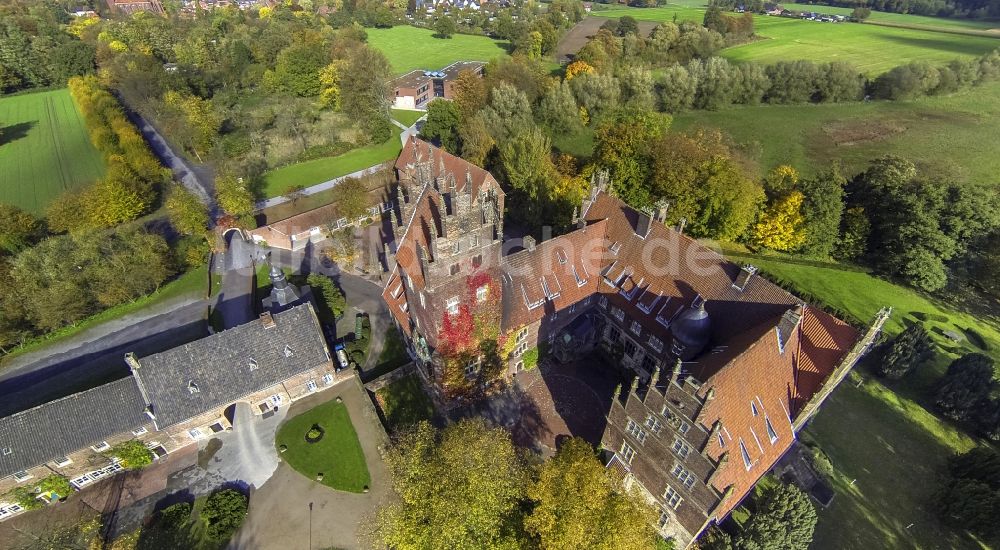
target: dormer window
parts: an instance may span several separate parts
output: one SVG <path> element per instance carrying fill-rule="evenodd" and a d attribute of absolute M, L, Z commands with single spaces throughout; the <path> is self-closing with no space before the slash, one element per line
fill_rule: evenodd
<path fill-rule="evenodd" d="M 567 262 L 567 257 L 564 251 L 562 250 L 557 250 L 556 254 L 557 256 L 558 263 L 561 265 L 565 265 Z"/>
<path fill-rule="evenodd" d="M 641 326 L 639 322 L 637 321 L 633 321 L 631 325 L 631 330 L 634 334 L 639 335 L 641 334 Z"/>
<path fill-rule="evenodd" d="M 766 430 L 770 441 L 773 445 L 778 439 L 778 436 L 771 423 L 769 419 L 765 415 L 765 420 Z"/>
<path fill-rule="evenodd" d="M 12 454 L 13 452 L 12 448 L 8 447 L 4 447 L 2 450 L 2 455 L 4 456 L 8 456 Z"/>
<path fill-rule="evenodd" d="M 751 400 L 751 411 L 753 416 L 755 417 L 759 415 L 759 413 L 755 403 Z"/>
<path fill-rule="evenodd" d="M 748 472 L 752 466 L 752 462 L 749 455 L 748 451 L 742 439 L 740 439 L 739 444 L 741 452 L 742 457 L 744 462 L 745 468 Z"/>
<path fill-rule="evenodd" d="M 289 358 L 294 356 L 294 352 L 290 346 L 286 344 L 284 347 L 283 353 L 286 358 Z"/>
<path fill-rule="evenodd" d="M 614 242 L 609 249 L 611 253 L 617 255 L 620 250 L 621 246 L 621 242 Z"/>
<path fill-rule="evenodd" d="M 255 359 L 251 357 L 248 362 L 249 371 L 253 371 L 258 369 L 260 367 L 259 366 Z"/>
<path fill-rule="evenodd" d="M 189 393 L 194 394 L 199 393 L 200 389 L 196 383 L 192 380 L 190 380 L 188 385 L 188 389 Z"/>

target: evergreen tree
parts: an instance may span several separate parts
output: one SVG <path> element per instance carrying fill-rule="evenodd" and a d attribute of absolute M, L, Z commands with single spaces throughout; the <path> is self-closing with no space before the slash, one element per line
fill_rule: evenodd
<path fill-rule="evenodd" d="M 933 356 L 934 351 L 933 344 L 928 333 L 921 324 L 917 323 L 909 326 L 892 341 L 883 359 L 878 371 L 881 376 L 892 379 L 899 379 L 912 370 L 919 367 Z"/>
<path fill-rule="evenodd" d="M 817 518 L 816 512 L 807 494 L 792 484 L 781 483 L 768 490 L 756 501 L 756 510 L 745 525 L 743 531 L 735 537 L 734 546 L 740 550 L 807 550 L 812 540 Z"/>
<path fill-rule="evenodd" d="M 994 377 L 994 361 L 988 356 L 978 353 L 969 353 L 955 360 L 951 363 L 936 393 L 935 403 L 938 409 L 944 416 L 961 421 L 970 419 L 970 415 L 983 406 L 983 401 L 988 398 L 995 384 Z"/>
<path fill-rule="evenodd" d="M 964 453 L 953 457 L 948 461 L 949 478 L 937 497 L 937 512 L 942 521 L 951 526 L 969 530 L 979 536 L 988 539 L 994 538 L 1000 535 L 1000 524 L 996 520 L 1000 512 L 1000 457 L 992 448 L 978 447 Z"/>

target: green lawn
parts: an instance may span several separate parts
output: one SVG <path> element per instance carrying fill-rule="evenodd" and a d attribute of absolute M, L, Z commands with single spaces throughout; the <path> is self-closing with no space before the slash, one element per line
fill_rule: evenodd
<path fill-rule="evenodd" d="M 1000 36 L 976 36 L 934 31 L 933 26 L 945 31 L 978 31 L 1000 26 L 995 23 L 913 16 L 905 14 L 886 14 L 873 12 L 872 19 L 886 24 L 923 26 L 927 28 L 906 28 L 882 26 L 877 24 L 829 23 L 760 15 L 755 16 L 755 32 L 761 39 L 750 43 L 725 49 L 721 55 L 735 61 L 755 61 L 767 64 L 782 60 L 803 59 L 818 61 L 840 60 L 849 62 L 866 74 L 875 75 L 912 61 L 946 62 L 956 58 L 969 58 L 1000 48 Z M 625 6 L 608 6 L 606 10 L 593 11 L 594 16 L 615 18 L 628 15 L 642 21 L 671 21 L 676 16 L 678 21 L 691 20 L 701 23 L 704 16 L 704 2 L 669 3 L 659 8 L 632 8 Z M 823 6 L 785 5 L 792 8 L 835 14 L 851 11 L 845 8 L 828 8 Z"/>
<path fill-rule="evenodd" d="M 456 61 L 487 61 L 508 56 L 508 43 L 481 36 L 457 34 L 448 39 L 435 38 L 432 30 L 408 26 L 398 26 L 387 29 L 370 28 L 366 29 L 369 44 L 383 52 L 388 59 L 395 74 L 402 74 L 415 69 L 438 70 Z"/>
<path fill-rule="evenodd" d="M 938 523 L 934 513 L 933 498 L 944 462 L 952 454 L 970 449 L 976 444 L 972 439 L 928 412 L 918 404 L 901 397 L 878 382 L 870 379 L 857 388 L 852 376 L 838 388 L 802 436 L 815 440 L 829 457 L 835 469 L 833 483 L 836 495 L 828 509 L 817 507 L 819 520 L 811 548 L 819 550 L 839 550 L 851 548 L 901 548 L 924 549 L 947 548 L 979 548 L 968 536 L 954 532 Z"/>
<path fill-rule="evenodd" d="M 672 129 L 687 130 L 701 126 L 720 128 L 753 152 L 759 152 L 761 163 L 765 169 L 784 163 L 791 164 L 805 174 L 812 174 L 828 165 L 831 160 L 841 160 L 848 174 L 860 171 L 870 160 L 886 154 L 897 154 L 913 160 L 924 171 L 940 169 L 959 180 L 995 181 L 1000 169 L 1000 142 L 997 138 L 996 120 L 1000 113 L 1000 83 L 992 83 L 947 96 L 923 98 L 909 101 L 805 105 L 734 107 L 719 111 L 691 111 L 675 115 Z"/>
<path fill-rule="evenodd" d="M 395 133 L 390 139 L 383 143 L 358 148 L 338 156 L 321 158 L 290 165 L 267 172 L 264 176 L 265 180 L 263 193 L 265 199 L 283 195 L 292 187 L 298 185 L 308 187 L 384 162 L 395 159 L 401 150 L 401 144 L 399 133 Z"/>
<path fill-rule="evenodd" d="M 208 291 L 208 278 L 207 267 L 202 266 L 182 274 L 153 293 L 134 301 L 110 308 L 74 324 L 49 333 L 42 337 L 35 338 L 0 358 L 0 369 L 6 360 L 59 342 L 97 325 L 165 302 L 183 296 L 204 297 Z"/>
<path fill-rule="evenodd" d="M 56 90 L 0 98 L 0 202 L 12 204 L 40 216 L 51 200 L 65 191 L 91 183 L 104 175 L 103 159 L 90 141 L 81 116 L 77 110 L 67 89 Z"/>
<path fill-rule="evenodd" d="M 389 427 L 393 429 L 416 423 L 423 420 L 430 420 L 434 413 L 433 405 L 425 392 L 416 374 L 410 374 L 399 379 L 378 390 L 376 396 Z"/>
<path fill-rule="evenodd" d="M 855 23 L 828 23 L 779 17 L 755 16 L 755 33 L 765 39 L 725 49 L 722 56 L 735 61 L 753 61 L 765 63 L 794 59 L 807 59 L 817 61 L 848 61 L 863 73 L 874 75 L 884 72 L 896 66 L 915 61 L 942 63 L 958 58 L 970 58 L 1000 48 L 1000 34 L 997 38 Z"/>
<path fill-rule="evenodd" d="M 392 118 L 408 127 L 412 126 L 418 119 L 426 114 L 426 111 L 399 109 L 392 109 Z"/>
<path fill-rule="evenodd" d="M 359 440 L 345 405 L 332 400 L 288 420 L 280 427 L 276 436 L 276 444 L 279 448 L 283 445 L 288 449 L 280 455 L 292 468 L 311 479 L 316 479 L 318 473 L 324 474 L 322 484 L 338 490 L 360 493 L 367 489 L 371 483 L 370 476 Z M 322 438 L 313 444 L 305 441 L 306 434 L 316 424 L 325 431 Z"/>
<path fill-rule="evenodd" d="M 845 381 L 806 431 L 830 457 L 836 470 L 833 485 L 837 494 L 831 507 L 819 510 L 820 519 L 813 547 L 823 549 L 860 548 L 977 548 L 974 540 L 938 525 L 933 512 L 933 497 L 942 464 L 951 454 L 967 450 L 977 443 L 958 428 L 929 412 L 929 397 L 952 357 L 981 350 L 969 340 L 954 345 L 941 334 L 945 329 L 967 334 L 971 327 L 989 344 L 986 352 L 1000 359 L 1000 330 L 994 320 L 982 320 L 910 289 L 883 280 L 853 268 L 776 256 L 767 257 L 729 251 L 725 252 L 732 260 L 759 266 L 765 276 L 867 322 L 882 305 L 894 307 L 885 331 L 894 335 L 909 323 L 920 321 L 930 330 L 939 350 L 935 360 L 900 381 L 882 381 L 873 377 L 867 364 L 856 369 L 865 381 L 860 388 L 854 386 L 860 378 Z"/>

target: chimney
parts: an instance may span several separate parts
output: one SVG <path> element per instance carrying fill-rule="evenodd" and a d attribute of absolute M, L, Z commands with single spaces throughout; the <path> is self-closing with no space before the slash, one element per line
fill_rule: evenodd
<path fill-rule="evenodd" d="M 657 222 L 665 224 L 669 206 L 669 201 L 661 200 L 656 203 L 655 219 Z"/>
<path fill-rule="evenodd" d="M 526 235 L 522 240 L 523 245 L 525 249 L 526 249 L 530 252 L 534 252 L 536 247 L 536 240 L 530 235 Z"/>
<path fill-rule="evenodd" d="M 779 347 L 779 351 L 783 353 L 786 345 L 792 334 L 798 326 L 801 318 L 803 306 L 797 306 L 785 312 L 778 324 L 776 328 Z"/>
<path fill-rule="evenodd" d="M 678 233 L 683 234 L 686 223 L 686 219 L 687 218 L 683 217 L 678 221 L 677 227 L 676 229 Z"/>
<path fill-rule="evenodd" d="M 390 271 L 392 270 L 396 262 L 394 253 L 391 250 L 389 243 L 383 243 L 383 248 L 387 270 Z"/>
<path fill-rule="evenodd" d="M 125 354 L 125 363 L 129 366 L 130 370 L 134 373 L 140 369 L 140 365 L 134 353 L 130 352 Z"/>
<path fill-rule="evenodd" d="M 745 290 L 746 286 L 752 277 L 757 271 L 756 267 L 750 264 L 746 264 L 742 266 L 740 271 L 737 276 L 735 281 L 732 286 L 742 293 Z"/>
<path fill-rule="evenodd" d="M 640 211 L 637 218 L 635 233 L 639 236 L 644 239 L 649 235 L 652 225 L 652 219 L 650 215 L 644 212 Z"/>
<path fill-rule="evenodd" d="M 704 453 L 706 452 L 712 441 L 714 439 L 718 436 L 721 430 L 721 420 L 716 420 L 713 424 L 711 431 L 701 452 Z"/>
<path fill-rule="evenodd" d="M 270 312 L 266 311 L 261 313 L 259 318 L 264 329 L 269 329 L 277 326 Z"/>

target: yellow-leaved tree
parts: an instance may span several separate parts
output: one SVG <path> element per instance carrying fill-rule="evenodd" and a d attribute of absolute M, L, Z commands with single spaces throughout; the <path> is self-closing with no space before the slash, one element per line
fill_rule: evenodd
<path fill-rule="evenodd" d="M 804 218 L 800 210 L 805 196 L 799 191 L 792 191 L 774 200 L 761 216 L 754 228 L 752 241 L 757 245 L 778 251 L 793 251 L 802 245 L 806 239 Z"/>
<path fill-rule="evenodd" d="M 578 60 L 571 63 L 566 67 L 565 74 L 565 79 L 569 80 L 578 75 L 583 73 L 590 74 L 594 73 L 595 69 L 590 65 L 584 61 Z"/>
<path fill-rule="evenodd" d="M 653 528 L 653 512 L 637 494 L 630 493 L 613 479 L 597 458 L 590 444 L 579 438 L 573 438 L 563 444 L 555 456 L 540 466 L 537 480 L 528 486 L 527 495 L 535 506 L 524 521 L 525 531 L 536 539 L 538 547 L 548 550 L 600 549 L 635 550 L 654 549 L 657 537 Z"/>

